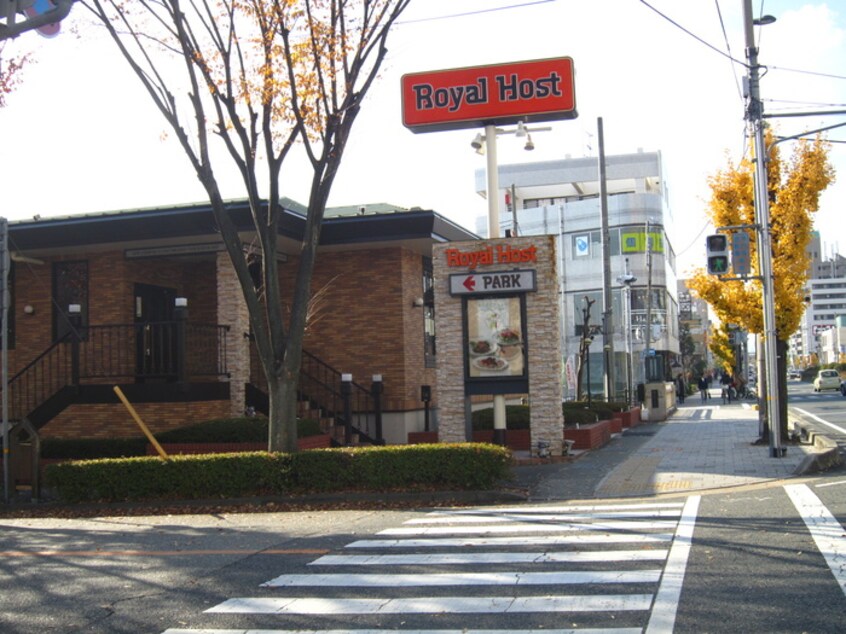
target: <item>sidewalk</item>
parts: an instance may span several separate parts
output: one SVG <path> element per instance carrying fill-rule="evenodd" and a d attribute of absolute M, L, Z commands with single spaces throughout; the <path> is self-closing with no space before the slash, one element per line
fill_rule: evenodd
<path fill-rule="evenodd" d="M 518 484 L 527 488 L 531 500 L 607 498 L 650 495 L 738 486 L 791 477 L 813 448 L 809 445 L 790 444 L 783 458 L 771 458 L 769 446 L 752 444 L 758 437 L 758 413 L 746 402 L 722 405 L 718 397 L 704 403 L 696 396 L 688 398 L 668 420 L 654 423 L 643 423 L 614 437 L 610 443 L 570 462 L 516 468 Z"/>

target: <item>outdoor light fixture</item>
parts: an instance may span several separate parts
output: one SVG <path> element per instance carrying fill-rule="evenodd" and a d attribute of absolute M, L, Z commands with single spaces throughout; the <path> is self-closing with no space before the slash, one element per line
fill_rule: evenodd
<path fill-rule="evenodd" d="M 752 20 L 753 26 L 762 26 L 771 24 L 777 21 L 775 17 L 767 14 L 760 17 Z"/>
<path fill-rule="evenodd" d="M 485 138 L 481 133 L 477 133 L 475 137 L 471 142 L 471 147 L 478 152 L 480 152 L 484 146 Z"/>
<path fill-rule="evenodd" d="M 527 140 L 525 145 L 524 148 L 526 151 L 531 151 L 535 149 L 535 146 L 532 140 L 531 135 L 527 133 Z"/>
<path fill-rule="evenodd" d="M 420 297 L 418 297 L 413 299 L 412 303 L 412 307 L 419 308 L 423 307 L 424 305 L 424 298 Z"/>
<path fill-rule="evenodd" d="M 519 121 L 517 125 L 517 128 L 515 132 L 515 136 L 519 138 L 526 137 L 528 134 L 527 130 L 523 122 Z"/>

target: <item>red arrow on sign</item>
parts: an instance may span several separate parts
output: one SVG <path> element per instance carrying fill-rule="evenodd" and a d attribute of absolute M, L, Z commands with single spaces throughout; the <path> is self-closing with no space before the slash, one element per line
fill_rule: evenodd
<path fill-rule="evenodd" d="M 475 277 L 471 275 L 464 280 L 463 285 L 468 291 L 474 291 L 476 283 L 475 281 Z"/>

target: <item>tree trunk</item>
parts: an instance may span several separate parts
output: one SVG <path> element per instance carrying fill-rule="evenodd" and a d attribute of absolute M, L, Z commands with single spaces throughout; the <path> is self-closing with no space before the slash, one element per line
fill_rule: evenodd
<path fill-rule="evenodd" d="M 267 383 L 269 400 L 268 415 L 269 420 L 276 422 L 269 428 L 268 451 L 277 452 L 294 453 L 297 449 L 296 409 L 297 405 L 297 379 L 286 379 L 284 375 L 275 374 L 268 377 Z"/>

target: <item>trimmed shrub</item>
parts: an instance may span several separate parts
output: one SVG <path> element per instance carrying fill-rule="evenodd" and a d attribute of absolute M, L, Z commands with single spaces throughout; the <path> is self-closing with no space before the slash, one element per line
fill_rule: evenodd
<path fill-rule="evenodd" d="M 66 460 L 73 459 L 115 458 L 146 455 L 147 438 L 122 438 L 100 439 L 87 438 L 73 439 L 57 439 L 49 438 L 41 440 L 41 458 L 48 459 Z"/>
<path fill-rule="evenodd" d="M 520 429 L 529 429 L 530 425 L 530 408 L 525 405 L 506 405 L 506 415 L 507 429 L 517 430 Z M 493 412 L 492 408 L 477 410 L 472 412 L 472 422 L 473 430 L 490 430 L 494 429 Z"/>
<path fill-rule="evenodd" d="M 154 457 L 77 461 L 49 465 L 45 472 L 45 483 L 65 502 L 193 499 L 336 491 L 369 491 L 445 489 L 487 489 L 509 475 L 510 452 L 503 447 L 478 443 L 411 445 L 314 450 L 292 454 L 257 452 L 230 454 L 174 456 L 166 460 Z"/>

